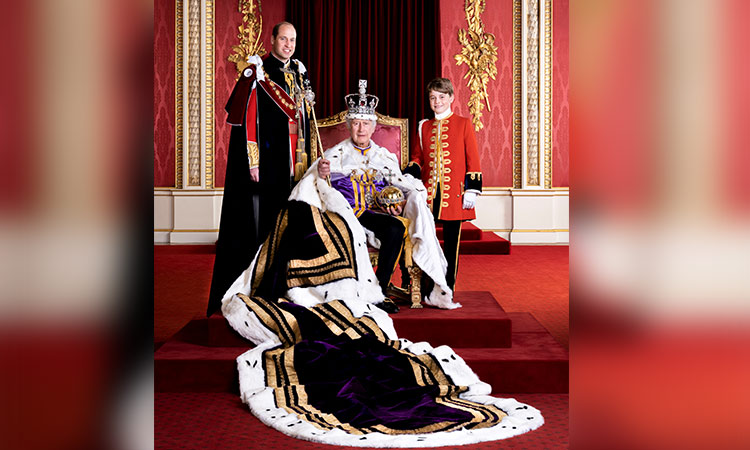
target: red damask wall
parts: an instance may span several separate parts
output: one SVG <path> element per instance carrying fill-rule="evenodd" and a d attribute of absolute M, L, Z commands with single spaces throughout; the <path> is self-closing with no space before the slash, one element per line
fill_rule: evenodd
<path fill-rule="evenodd" d="M 234 0 L 216 0 L 215 5 L 215 150 L 215 187 L 223 187 L 225 178 L 227 154 L 230 134 L 230 126 L 226 124 L 226 115 L 224 108 L 234 86 L 237 75 L 235 64 L 227 60 L 233 52 L 232 46 L 238 44 L 238 27 L 242 21 L 242 16 L 238 9 L 238 2 Z M 266 53 L 270 53 L 270 39 L 273 26 L 277 23 L 284 20 L 286 15 L 286 2 L 266 0 L 261 2 L 263 25 L 262 37 Z"/>
<path fill-rule="evenodd" d="M 553 5 L 553 79 L 552 122 L 553 126 L 552 133 L 553 148 L 552 155 L 552 187 L 569 187 L 569 103 L 568 99 L 570 83 L 569 78 L 569 0 L 554 0 Z"/>
<path fill-rule="evenodd" d="M 488 86 L 491 111 L 483 110 L 483 129 L 477 132 L 485 186 L 510 187 L 513 182 L 513 154 L 512 150 L 513 128 L 513 99 L 512 0 L 489 1 L 482 17 L 486 32 L 493 33 L 498 48 L 497 77 Z M 175 0 L 154 0 L 154 187 L 175 187 L 175 103 L 174 99 L 175 51 Z M 235 0 L 215 0 L 215 114 L 214 147 L 215 187 L 223 187 L 230 130 L 225 121 L 224 107 L 234 84 L 236 75 L 235 66 L 227 60 L 238 41 L 237 29 L 242 19 Z M 553 7 L 553 127 L 552 180 L 555 187 L 569 187 L 569 96 L 568 0 L 555 0 Z M 463 77 L 466 72 L 466 66 L 457 66 L 454 56 L 460 52 L 461 46 L 457 40 L 458 30 L 467 28 L 463 0 L 440 0 L 442 53 L 442 74 L 453 81 L 456 91 L 455 113 L 469 117 L 467 104 L 470 92 Z M 264 48 L 269 52 L 271 28 L 286 17 L 286 2 L 264 1 L 262 5 Z M 419 93 L 421 101 L 426 101 L 424 93 Z"/>
<path fill-rule="evenodd" d="M 484 109 L 482 119 L 484 128 L 477 132 L 477 136 L 485 186 L 511 187 L 513 183 L 513 115 L 513 0 L 497 0 L 487 3 L 482 19 L 486 32 L 495 35 L 495 44 L 498 48 L 497 75 L 495 80 L 490 80 L 488 91 L 491 110 Z M 553 67 L 552 138 L 553 142 L 552 159 L 552 187 L 569 187 L 569 106 L 568 102 L 569 88 L 569 73 L 568 0 L 554 0 L 553 5 Z M 456 92 L 453 111 L 461 115 L 469 117 L 468 101 L 471 93 L 463 78 L 467 71 L 465 65 L 457 66 L 454 56 L 462 50 L 457 38 L 459 29 L 467 29 L 463 0 L 441 0 L 441 37 L 443 48 L 443 76 L 452 79 Z"/>
<path fill-rule="evenodd" d="M 491 112 L 484 108 L 482 120 L 485 127 L 477 132 L 477 137 L 482 168 L 484 186 L 511 187 L 513 183 L 513 46 L 512 38 L 513 34 L 513 0 L 495 0 L 487 3 L 482 19 L 486 32 L 495 35 L 495 44 L 498 48 L 497 75 L 495 80 L 490 80 L 488 90 Z M 456 99 L 453 105 L 453 112 L 463 116 L 471 117 L 467 105 L 471 93 L 463 77 L 466 72 L 466 65 L 457 66 L 454 56 L 460 52 L 462 47 L 458 41 L 458 29 L 468 29 L 463 0 L 441 0 L 441 37 L 443 49 L 443 59 L 442 74 L 453 81 Z"/>
<path fill-rule="evenodd" d="M 154 187 L 175 187 L 175 0 L 154 0 Z M 236 73 L 234 64 L 226 60 L 232 53 L 232 45 L 238 44 L 237 29 L 243 17 L 238 10 L 238 2 L 234 0 L 216 0 L 215 5 L 215 105 L 215 187 L 223 187 L 226 168 L 226 157 L 229 138 L 229 129 L 225 122 L 224 106 L 234 85 Z M 272 26 L 285 18 L 285 2 L 264 1 L 262 5 L 263 25 L 263 38 L 266 51 L 270 51 L 270 37 Z"/>
<path fill-rule="evenodd" d="M 154 0 L 154 86 L 153 90 L 154 136 L 154 187 L 175 187 L 175 0 Z"/>
<path fill-rule="evenodd" d="M 750 2 L 738 0 L 734 0 L 722 7 L 725 30 L 722 37 L 721 52 L 721 70 L 723 82 L 718 94 L 721 107 L 727 120 L 721 120 L 720 136 L 726 136 L 726 144 L 718 144 L 725 149 L 717 157 L 723 162 L 722 172 L 727 175 L 719 178 L 723 180 L 721 195 L 726 203 L 722 206 L 730 208 L 734 212 L 746 215 L 750 213 L 750 178 L 747 174 L 750 163 L 750 128 L 747 124 L 750 113 L 750 82 L 750 61 L 748 57 L 747 44 L 750 40 L 750 30 L 746 21 L 750 14 Z"/>

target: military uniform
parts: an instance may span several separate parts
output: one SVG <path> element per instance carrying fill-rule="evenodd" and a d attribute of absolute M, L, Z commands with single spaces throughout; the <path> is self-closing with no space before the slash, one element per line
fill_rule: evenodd
<path fill-rule="evenodd" d="M 251 57 L 251 65 L 243 71 L 226 105 L 227 121 L 232 127 L 227 158 L 227 167 L 219 233 L 207 314 L 219 310 L 221 298 L 234 280 L 248 267 L 260 245 L 271 230 L 295 183 L 295 165 L 302 159 L 296 150 L 298 134 L 302 133 L 305 140 L 303 152 L 309 162 L 309 109 L 307 105 L 298 106 L 290 95 L 295 84 L 302 86 L 307 78 L 307 71 L 301 62 L 291 59 L 284 63 L 270 54 L 262 60 L 256 56 Z M 259 181 L 255 182 L 250 179 L 250 168 L 259 168 Z M 298 126 L 297 115 L 299 109 L 302 127 Z"/>
<path fill-rule="evenodd" d="M 480 193 L 482 188 L 482 176 L 475 134 L 471 120 L 449 112 L 446 117 L 420 121 L 419 127 L 419 138 L 412 149 L 411 161 L 405 172 L 421 178 L 427 190 L 427 202 L 436 220 L 443 223 L 444 252 L 448 263 L 446 278 L 450 287 L 454 288 L 457 269 L 461 221 L 476 219 L 475 209 L 463 209 L 463 195 L 466 191 Z"/>

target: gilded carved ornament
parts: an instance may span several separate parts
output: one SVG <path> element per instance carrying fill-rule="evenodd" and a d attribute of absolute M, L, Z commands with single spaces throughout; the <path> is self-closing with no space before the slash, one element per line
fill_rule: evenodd
<path fill-rule="evenodd" d="M 255 55 L 263 56 L 266 53 L 260 38 L 262 29 L 261 3 L 260 0 L 239 0 L 239 12 L 243 14 L 242 24 L 238 27 L 240 44 L 231 47 L 236 52 L 228 57 L 228 61 L 235 63 L 239 75 L 249 65 L 248 61 L 248 57 Z"/>
<path fill-rule="evenodd" d="M 486 0 L 465 0 L 465 11 L 468 24 L 468 30 L 458 30 L 458 40 L 463 46 L 461 53 L 454 55 L 458 65 L 466 64 L 468 69 L 464 78 L 472 92 L 468 104 L 472 117 L 472 121 L 477 131 L 483 128 L 481 117 L 485 101 L 488 111 L 491 111 L 487 90 L 487 86 L 490 78 L 496 80 L 497 70 L 496 66 L 498 49 L 494 44 L 495 38 L 493 34 L 484 32 L 484 26 L 481 19 L 481 13 L 485 11 Z"/>

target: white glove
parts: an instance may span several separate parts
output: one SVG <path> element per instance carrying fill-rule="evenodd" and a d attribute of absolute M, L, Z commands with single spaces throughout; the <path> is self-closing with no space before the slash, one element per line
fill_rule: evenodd
<path fill-rule="evenodd" d="M 475 192 L 468 192 L 468 191 L 463 194 L 463 209 L 474 209 L 477 195 Z"/>
<path fill-rule="evenodd" d="M 257 55 L 253 55 L 247 58 L 248 63 L 255 66 L 256 74 L 257 79 L 262 81 L 265 80 L 265 75 L 263 69 L 263 63 L 261 58 Z M 244 76 L 249 76 L 252 74 L 247 74 Z"/>

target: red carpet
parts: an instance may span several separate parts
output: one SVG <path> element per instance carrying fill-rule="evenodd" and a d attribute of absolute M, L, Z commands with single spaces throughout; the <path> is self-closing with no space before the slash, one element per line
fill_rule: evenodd
<path fill-rule="evenodd" d="M 469 222 L 463 222 L 461 228 L 459 255 L 479 254 L 508 255 L 511 250 L 510 242 L 492 232 L 485 232 Z M 443 243 L 442 237 L 443 233 L 441 225 L 437 223 L 436 230 L 436 234 L 442 247 Z"/>
<path fill-rule="evenodd" d="M 527 312 L 532 314 L 552 335 L 563 347 L 568 348 L 569 315 L 568 310 L 568 246 L 514 246 L 511 255 L 460 255 L 457 291 L 489 291 L 506 312 Z M 178 331 L 193 318 L 204 317 L 213 264 L 214 245 L 156 245 L 154 249 L 154 328 L 155 344 L 161 344 Z"/>
<path fill-rule="evenodd" d="M 452 346 L 482 379 L 493 386 L 493 393 L 527 402 L 539 408 L 547 421 L 541 429 L 510 440 L 461 447 L 471 449 L 512 448 L 568 448 L 568 403 L 568 247 L 515 246 L 509 255 L 460 255 L 456 298 L 466 307 L 451 311 L 430 309 L 412 310 L 405 307 L 393 317 L 396 328 L 404 337 Z M 219 316 L 206 319 L 204 315 L 213 261 L 214 246 L 155 246 L 155 387 L 156 391 L 155 418 L 157 448 L 333 448 L 290 438 L 265 427 L 242 405 L 238 397 L 236 357 L 250 347 L 229 328 L 225 320 Z"/>
<path fill-rule="evenodd" d="M 205 314 L 213 267 L 215 245 L 154 245 L 154 337 L 155 343 L 163 343 L 178 331 L 193 318 Z"/>
<path fill-rule="evenodd" d="M 441 310 L 433 308 L 415 309 L 403 308 L 401 312 L 392 316 L 395 328 L 400 335 L 414 341 L 428 341 L 434 346 L 449 345 L 467 362 L 482 380 L 491 384 L 494 393 L 566 393 L 568 389 L 568 354 L 529 313 L 506 314 L 489 293 L 478 291 L 461 291 L 455 297 L 464 307 L 456 310 Z M 222 317 L 216 315 L 209 318 L 198 318 L 193 320 L 176 335 L 158 349 L 155 355 L 155 389 L 159 392 L 237 392 L 236 358 L 251 346 L 232 330 Z"/>
<path fill-rule="evenodd" d="M 445 310 L 429 307 L 421 309 L 412 309 L 404 304 L 399 313 L 391 316 L 400 336 L 415 342 L 422 341 L 430 342 L 432 346 L 447 345 L 454 347 L 511 347 L 511 319 L 488 292 L 463 291 L 456 294 L 456 300 L 465 306 L 454 310 Z M 247 341 L 232 330 L 224 318 L 218 313 L 209 318 L 198 318 L 193 320 L 174 337 L 178 340 L 213 347 L 247 347 Z M 540 325 L 536 331 L 546 331 Z"/>
<path fill-rule="evenodd" d="M 237 449 L 294 450 L 311 449 L 315 450 L 348 449 L 353 448 L 313 443 L 292 438 L 266 427 L 251 414 L 237 395 L 226 393 L 155 393 L 155 448 L 167 450 L 180 449 L 221 449 L 230 450 Z M 541 410 L 546 422 L 540 429 L 510 439 L 463 446 L 459 449 L 472 450 L 492 450 L 500 448 L 517 449 L 561 449 L 569 447 L 568 428 L 568 394 L 519 394 L 512 396 L 519 401 L 530 404 Z"/>
<path fill-rule="evenodd" d="M 569 318 L 568 306 L 569 290 L 568 267 L 568 246 L 514 246 L 511 255 L 460 255 L 456 290 L 489 291 L 506 312 L 529 312 L 546 328 L 563 347 L 568 348 Z"/>

